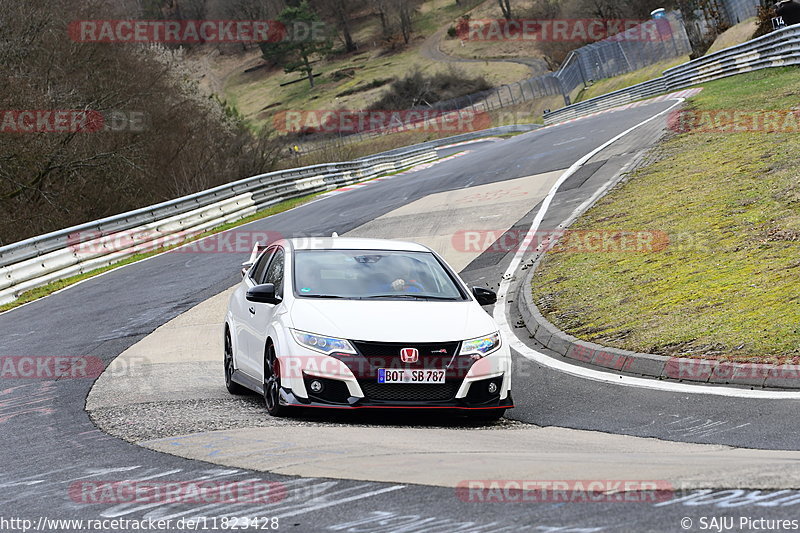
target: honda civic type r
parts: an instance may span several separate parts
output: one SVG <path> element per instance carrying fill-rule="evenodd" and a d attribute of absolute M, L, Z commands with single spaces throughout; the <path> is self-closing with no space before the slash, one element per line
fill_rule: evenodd
<path fill-rule="evenodd" d="M 414 408 L 458 410 L 477 418 L 498 419 L 513 405 L 511 395 L 511 357 L 494 321 L 480 306 L 496 303 L 497 294 L 485 288 L 469 288 L 435 252 L 419 244 L 383 240 L 334 238 L 281 240 L 262 250 L 258 244 L 242 273 L 244 278 L 230 298 L 224 330 L 224 363 L 226 386 L 232 394 L 246 393 L 248 389 L 264 395 L 269 414 L 283 417 L 298 407 L 354 409 L 365 408 Z"/>

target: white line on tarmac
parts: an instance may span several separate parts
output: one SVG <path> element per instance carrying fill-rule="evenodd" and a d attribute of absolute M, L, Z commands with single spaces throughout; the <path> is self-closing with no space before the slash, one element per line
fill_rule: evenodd
<path fill-rule="evenodd" d="M 550 356 L 529 347 L 520 340 L 510 326 L 504 304 L 510 288 L 512 276 L 516 273 L 528 248 L 531 244 L 560 186 L 581 167 L 595 155 L 637 129 L 667 113 L 684 102 L 685 98 L 679 98 L 674 105 L 618 135 L 583 157 L 570 167 L 553 186 L 536 216 L 527 234 L 503 276 L 498 293 L 499 302 L 494 311 L 494 317 L 505 337 L 513 349 L 525 358 L 555 370 L 574 376 L 595 381 L 630 387 L 642 388 L 677 393 L 702 394 L 729 397 L 757 399 L 800 399 L 800 392 L 753 390 L 719 386 L 710 386 L 658 381 L 653 379 L 632 377 L 615 373 L 584 368 Z M 573 212 L 570 218 L 576 216 L 584 206 L 585 202 Z"/>
<path fill-rule="evenodd" d="M 342 499 L 338 499 L 314 506 L 310 507 L 305 507 L 299 510 L 289 512 L 276 515 L 276 518 L 283 518 L 295 516 L 319 510 L 325 508 L 357 500 L 379 495 L 385 493 L 394 491 L 405 488 L 405 485 L 395 485 L 389 487 L 365 493 Z"/>
<path fill-rule="evenodd" d="M 586 139 L 586 137 L 580 137 L 572 139 L 562 142 L 553 144 L 554 148 L 556 146 L 561 146 L 575 142 Z"/>

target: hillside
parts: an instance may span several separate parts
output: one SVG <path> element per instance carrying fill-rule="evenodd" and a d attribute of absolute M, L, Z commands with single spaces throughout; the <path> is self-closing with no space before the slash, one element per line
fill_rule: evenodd
<path fill-rule="evenodd" d="M 269 124 L 272 116 L 281 111 L 294 110 L 363 109 L 379 99 L 390 82 L 417 69 L 427 75 L 454 70 L 456 75 L 470 78 L 483 77 L 490 85 L 497 86 L 527 78 L 532 75 L 532 67 L 523 63 L 490 59 L 510 56 L 507 42 L 480 43 L 480 49 L 471 51 L 470 56 L 483 58 L 476 62 L 446 55 L 454 40 L 446 38 L 445 31 L 463 15 L 473 11 L 486 18 L 502 16 L 495 0 L 463 1 L 458 6 L 451 0 L 429 0 L 421 3 L 414 16 L 411 40 L 407 45 L 397 36 L 388 41 L 383 37 L 379 17 L 369 7 L 354 15 L 353 34 L 358 50 L 349 54 L 339 54 L 316 62 L 317 85 L 313 90 L 306 81 L 280 86 L 301 77 L 296 73 L 287 75 L 281 68 L 263 68 L 245 72 L 263 64 L 260 51 L 256 47 L 243 53 L 221 53 L 219 49 L 201 50 L 191 56 L 192 68 L 205 89 L 216 94 L 233 106 L 254 126 Z"/>

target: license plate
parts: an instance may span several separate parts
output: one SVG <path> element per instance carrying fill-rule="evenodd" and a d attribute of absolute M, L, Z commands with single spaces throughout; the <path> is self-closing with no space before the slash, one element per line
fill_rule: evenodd
<path fill-rule="evenodd" d="M 390 369 L 379 369 L 378 374 L 378 383 L 395 384 L 393 383 L 414 384 L 441 384 L 445 383 L 446 370 L 421 369 L 419 370 L 405 369 L 400 369 L 396 370 Z"/>

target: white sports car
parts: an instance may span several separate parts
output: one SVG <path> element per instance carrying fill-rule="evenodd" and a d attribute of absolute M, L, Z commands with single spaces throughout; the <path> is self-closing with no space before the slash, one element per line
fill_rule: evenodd
<path fill-rule="evenodd" d="M 298 407 L 350 409 L 368 408 L 443 409 L 466 412 L 479 419 L 498 419 L 513 405 L 510 390 L 511 354 L 492 318 L 480 307 L 496 303 L 496 293 L 484 288 L 469 288 L 435 252 L 419 244 L 383 240 L 334 238 L 281 240 L 265 248 L 258 246 L 243 271 L 243 280 L 230 298 L 224 331 L 224 362 L 226 386 L 232 394 L 244 393 L 248 389 L 264 395 L 269 414 L 282 417 Z"/>

